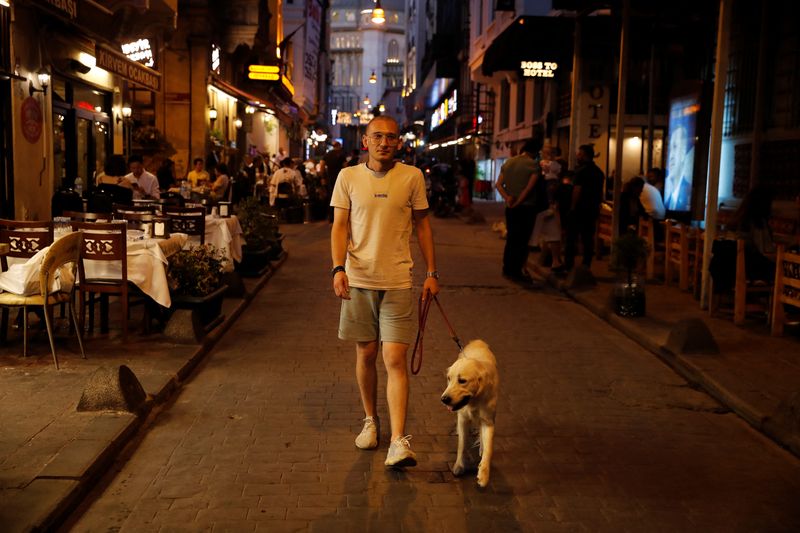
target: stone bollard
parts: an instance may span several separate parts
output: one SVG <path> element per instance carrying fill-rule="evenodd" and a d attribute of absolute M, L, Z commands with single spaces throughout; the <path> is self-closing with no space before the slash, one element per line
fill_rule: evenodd
<path fill-rule="evenodd" d="M 83 392 L 77 407 L 77 411 L 124 411 L 134 413 L 139 413 L 146 401 L 146 394 L 142 386 L 131 369 L 124 365 L 112 368 L 104 367 L 98 368 L 92 375 Z"/>
<path fill-rule="evenodd" d="M 719 354 L 719 349 L 708 327 L 703 320 L 696 318 L 691 318 L 678 321 L 671 330 L 665 346 L 669 351 L 676 355 L 689 354 Z"/>

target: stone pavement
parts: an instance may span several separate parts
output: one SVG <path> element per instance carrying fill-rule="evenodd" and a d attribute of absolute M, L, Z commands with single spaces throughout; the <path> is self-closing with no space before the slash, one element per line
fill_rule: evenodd
<path fill-rule="evenodd" d="M 461 338 L 484 338 L 498 357 L 501 383 L 492 478 L 488 489 L 479 491 L 472 475 L 457 480 L 448 472 L 455 455 L 454 417 L 439 402 L 445 371 L 457 351 L 436 311 L 431 314 L 422 371 L 411 380 L 411 400 L 407 428 L 420 465 L 401 472 L 384 469 L 388 423 L 384 424 L 379 451 L 360 451 L 352 445 L 362 417 L 354 375 L 353 347 L 336 339 L 338 303 L 330 291 L 328 225 L 321 223 L 286 228 L 290 258 L 198 368 L 173 401 L 138 440 L 64 528 L 75 531 L 794 531 L 800 529 L 800 462 L 707 395 L 696 390 L 647 350 L 556 290 L 525 290 L 500 277 L 501 242 L 488 224 L 468 225 L 457 219 L 433 220 L 443 289 L 440 299 Z M 380 365 L 379 411 L 386 423 L 385 374 Z M 497 207 L 485 206 L 492 222 Z"/>
<path fill-rule="evenodd" d="M 621 318 L 610 309 L 609 298 L 617 277 L 608 269 L 608 255 L 592 264 L 592 271 L 598 284 L 574 289 L 565 288 L 565 280 L 551 274 L 548 268 L 541 266 L 539 254 L 529 256 L 529 269 L 566 294 L 661 358 L 691 383 L 707 392 L 759 430 L 800 456 L 800 338 L 797 328 L 787 328 L 785 337 L 771 337 L 766 320 L 751 316 L 743 327 L 733 325 L 732 312 L 719 311 L 712 318 L 689 293 L 680 291 L 675 284 L 667 286 L 659 282 L 646 282 L 646 316 L 638 318 Z M 684 353 L 672 348 L 668 342 L 670 334 L 679 322 L 687 319 L 695 319 L 704 322 L 719 349 L 719 354 Z"/>
<path fill-rule="evenodd" d="M 140 427 L 150 409 L 163 403 L 177 388 L 222 333 L 245 308 L 256 291 L 267 281 L 267 277 L 245 281 L 250 294 L 240 298 L 226 298 L 222 308 L 227 320 L 209 336 L 204 345 L 175 343 L 161 334 L 144 335 L 132 329 L 127 342 L 123 342 L 120 331 L 112 328 L 109 335 L 96 333 L 85 338 L 87 360 L 81 359 L 75 335 L 67 333 L 66 320 L 59 320 L 57 348 L 61 370 L 55 371 L 45 330 L 29 332 L 29 358 L 21 358 L 22 342 L 16 335 L 10 335 L 8 343 L 0 348 L 0 531 L 23 531 L 31 529 L 45 529 L 62 518 L 66 510 L 80 499 Z M 125 364 L 134 372 L 149 397 L 141 417 L 125 412 L 76 412 L 76 406 L 92 374 L 100 367 L 115 368 Z M 132 310 L 133 316 L 141 316 L 141 307 Z"/>

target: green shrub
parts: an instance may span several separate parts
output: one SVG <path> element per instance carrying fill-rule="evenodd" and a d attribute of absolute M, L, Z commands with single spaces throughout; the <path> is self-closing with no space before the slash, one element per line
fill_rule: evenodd
<path fill-rule="evenodd" d="M 222 253 L 212 245 L 207 244 L 181 251 L 169 257 L 168 276 L 168 283 L 172 294 L 187 296 L 205 296 L 217 290 L 222 284 L 222 276 L 225 264 L 227 260 Z"/>

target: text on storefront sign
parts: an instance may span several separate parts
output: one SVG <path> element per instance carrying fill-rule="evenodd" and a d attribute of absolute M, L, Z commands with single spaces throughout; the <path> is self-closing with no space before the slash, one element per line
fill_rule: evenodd
<path fill-rule="evenodd" d="M 96 51 L 96 66 L 118 75 L 128 80 L 143 86 L 154 91 L 158 92 L 160 88 L 161 75 L 157 72 L 151 70 L 138 63 L 132 61 L 123 55 L 97 44 Z"/>
<path fill-rule="evenodd" d="M 525 77 L 541 77 L 552 78 L 558 66 L 556 62 L 528 61 L 521 61 L 520 67 L 522 70 L 522 75 Z"/>

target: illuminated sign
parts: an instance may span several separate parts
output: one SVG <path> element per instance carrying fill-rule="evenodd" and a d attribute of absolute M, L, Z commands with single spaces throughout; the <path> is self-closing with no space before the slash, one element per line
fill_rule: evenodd
<path fill-rule="evenodd" d="M 444 99 L 434 111 L 431 118 L 430 130 L 432 131 L 443 123 L 457 111 L 457 91 L 453 91 L 452 96 Z"/>
<path fill-rule="evenodd" d="M 220 73 L 220 58 L 221 52 L 219 47 L 212 44 L 211 51 L 211 70 L 218 74 Z"/>
<path fill-rule="evenodd" d="M 139 63 L 131 61 L 124 55 L 115 50 L 98 43 L 96 46 L 96 66 L 110 72 L 118 75 L 130 81 L 156 92 L 160 91 L 161 87 L 161 74 Z"/>
<path fill-rule="evenodd" d="M 280 72 L 280 67 L 276 65 L 249 65 L 248 70 L 248 78 L 254 80 L 273 81 L 277 81 L 281 79 Z"/>
<path fill-rule="evenodd" d="M 150 43 L 148 39 L 139 39 L 139 40 L 121 45 L 122 52 L 131 60 L 141 63 L 148 67 L 154 67 L 154 59 Z"/>
<path fill-rule="evenodd" d="M 280 81 L 283 86 L 294 96 L 294 88 L 290 80 L 285 76 L 281 74 L 281 67 L 278 65 L 260 65 L 254 64 L 248 66 L 247 78 L 252 80 L 269 81 Z"/>
<path fill-rule="evenodd" d="M 554 77 L 554 74 L 558 67 L 557 62 L 527 61 L 522 61 L 520 67 L 522 70 L 522 75 L 525 77 L 537 77 L 550 78 Z"/>

